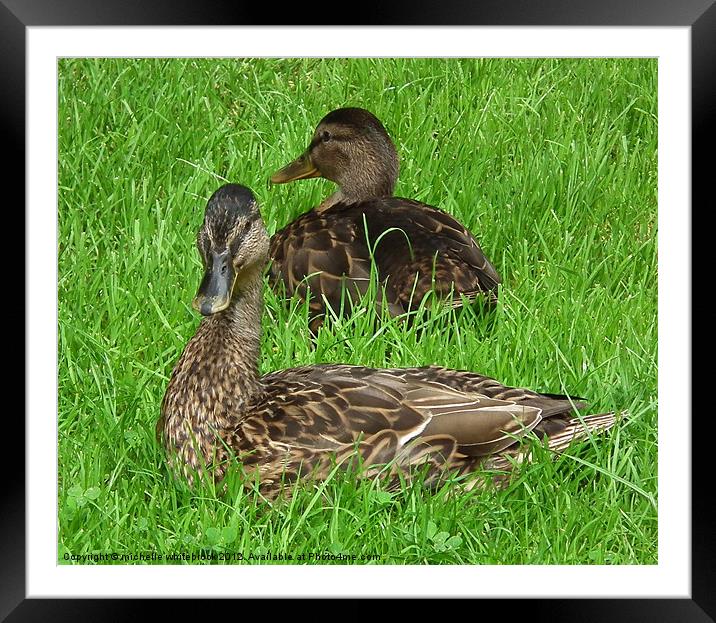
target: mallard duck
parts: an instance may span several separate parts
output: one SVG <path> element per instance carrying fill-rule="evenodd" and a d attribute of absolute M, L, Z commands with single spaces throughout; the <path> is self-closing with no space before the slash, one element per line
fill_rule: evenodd
<path fill-rule="evenodd" d="M 157 429 L 172 469 L 193 483 L 196 478 L 222 479 L 234 455 L 268 498 L 277 495 L 283 484 L 306 477 L 325 478 L 336 463 L 341 465 L 351 457 L 359 457 L 368 476 L 389 465 L 395 474 L 410 477 L 413 467 L 424 466 L 426 485 L 438 482 L 448 473 L 464 474 L 484 469 L 510 470 L 513 457 L 518 457 L 529 432 L 545 439 L 550 449 L 558 451 L 574 441 L 611 427 L 615 421 L 614 413 L 578 416 L 583 404 L 565 396 L 541 394 L 525 389 L 511 388 L 478 373 L 434 367 L 382 369 L 340 364 L 309 365 L 258 375 L 263 275 L 270 242 L 253 193 L 241 185 L 224 185 L 209 200 L 196 242 L 206 270 L 192 306 L 205 316 L 174 367 L 163 401 Z"/>
<path fill-rule="evenodd" d="M 341 310 L 342 291 L 363 296 L 371 280 L 371 255 L 374 259 L 380 286 L 377 290 L 377 306 L 387 306 L 391 315 L 398 316 L 416 308 L 431 290 L 454 306 L 461 306 L 464 300 L 471 301 L 483 295 L 491 304 L 496 301 L 500 277 L 471 233 L 453 217 L 438 208 L 414 200 L 393 196 L 399 169 L 398 155 L 392 140 L 379 120 L 369 111 L 359 108 L 342 108 L 331 112 L 321 120 L 305 153 L 272 175 L 270 181 L 275 184 L 321 176 L 338 184 L 338 190 L 320 204 L 275 233 L 270 243 L 270 273 L 272 285 L 290 296 L 297 294 L 309 303 L 311 329 L 314 333 L 322 323 L 326 313 L 325 302 L 337 313 Z M 350 310 L 353 298 L 345 297 L 343 311 Z"/>

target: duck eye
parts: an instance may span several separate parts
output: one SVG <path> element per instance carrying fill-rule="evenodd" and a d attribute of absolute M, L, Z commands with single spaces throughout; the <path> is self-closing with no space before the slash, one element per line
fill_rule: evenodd
<path fill-rule="evenodd" d="M 325 130 L 324 130 L 321 135 L 321 140 L 324 142 L 328 142 L 332 137 L 329 131 Z"/>

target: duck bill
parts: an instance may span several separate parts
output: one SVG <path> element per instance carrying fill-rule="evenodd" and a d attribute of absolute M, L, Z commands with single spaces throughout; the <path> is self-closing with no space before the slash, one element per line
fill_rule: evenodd
<path fill-rule="evenodd" d="M 236 278 L 231 257 L 228 250 L 221 253 L 211 252 L 208 260 L 208 264 L 203 278 L 193 302 L 193 308 L 205 316 L 211 315 L 224 310 L 229 307 Z"/>
<path fill-rule="evenodd" d="M 321 176 L 321 173 L 313 163 L 308 152 L 304 154 L 275 173 L 271 176 L 270 181 L 275 184 L 280 184 L 302 179 L 307 179 Z"/>

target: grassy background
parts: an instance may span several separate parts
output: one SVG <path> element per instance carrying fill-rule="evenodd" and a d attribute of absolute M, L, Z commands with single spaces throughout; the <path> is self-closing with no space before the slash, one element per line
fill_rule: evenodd
<path fill-rule="evenodd" d="M 519 564 L 657 563 L 657 269 L 656 228 L 657 64 L 651 59 L 383 59 L 229 59 L 72 59 L 59 62 L 59 415 L 59 562 L 81 554 L 199 552 L 296 555 L 317 551 L 379 557 L 380 563 Z M 322 179 L 269 188 L 268 175 L 303 151 L 316 124 L 329 110 L 346 104 L 367 107 L 383 121 L 402 155 L 397 193 L 443 207 L 473 230 L 505 281 L 494 322 L 485 322 L 472 311 L 425 313 L 420 333 L 390 321 L 374 327 L 365 315 L 329 323 L 311 349 L 302 305 L 287 309 L 267 290 L 261 371 L 323 361 L 383 366 L 436 364 L 480 371 L 509 384 L 588 397 L 591 411 L 629 410 L 631 418 L 606 440 L 582 445 L 555 461 L 541 455 L 505 491 L 456 494 L 450 487 L 431 495 L 414 486 L 391 496 L 370 483 L 339 476 L 325 486 L 304 485 L 291 501 L 271 506 L 230 478 L 230 494 L 219 499 L 209 490 L 190 492 L 170 481 L 153 431 L 170 371 L 199 321 L 190 304 L 202 271 L 194 240 L 208 197 L 224 180 L 246 184 L 255 191 L 270 232 L 319 202 L 333 187 Z"/>

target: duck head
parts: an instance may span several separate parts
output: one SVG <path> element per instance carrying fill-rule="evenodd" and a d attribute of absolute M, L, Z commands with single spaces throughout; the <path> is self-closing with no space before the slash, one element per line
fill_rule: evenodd
<path fill-rule="evenodd" d="M 218 189 L 210 198 L 206 207 L 204 220 L 197 236 L 197 246 L 203 262 L 205 272 L 192 306 L 203 315 L 208 316 L 227 309 L 235 295 L 246 285 L 253 282 L 266 263 L 269 249 L 269 237 L 260 214 L 256 200 L 252 192 L 246 187 L 234 184 L 227 184 Z"/>
<path fill-rule="evenodd" d="M 399 173 L 399 160 L 394 144 L 380 121 L 369 111 L 359 108 L 342 108 L 330 112 L 320 121 L 306 150 L 302 155 L 272 175 L 270 179 L 272 183 L 278 184 L 321 176 L 338 184 L 342 199 L 354 201 L 392 195 Z"/>

